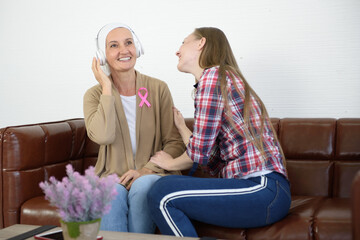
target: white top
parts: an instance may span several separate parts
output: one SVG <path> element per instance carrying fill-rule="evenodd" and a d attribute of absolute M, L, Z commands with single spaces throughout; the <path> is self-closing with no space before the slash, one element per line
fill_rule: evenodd
<path fill-rule="evenodd" d="M 263 176 L 272 172 L 274 171 L 270 170 L 263 170 L 261 171 L 255 172 L 245 176 L 245 177 L 240 178 L 242 179 L 246 179 L 250 178 L 255 177 Z"/>
<path fill-rule="evenodd" d="M 130 137 L 131 138 L 132 150 L 134 159 L 135 159 L 136 149 L 136 95 L 130 96 L 124 96 L 120 95 L 121 97 L 123 107 L 126 117 L 129 129 Z"/>

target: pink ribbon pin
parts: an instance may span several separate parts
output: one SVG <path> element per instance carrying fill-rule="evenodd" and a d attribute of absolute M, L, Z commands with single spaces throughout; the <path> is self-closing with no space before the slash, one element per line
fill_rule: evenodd
<path fill-rule="evenodd" d="M 142 107 L 144 103 L 149 107 L 152 105 L 147 101 L 148 91 L 146 88 L 142 87 L 143 88 L 139 88 L 138 93 L 138 94 L 142 101 L 140 102 L 139 107 Z M 145 90 L 145 95 L 142 95 L 140 91 L 142 90 Z"/>

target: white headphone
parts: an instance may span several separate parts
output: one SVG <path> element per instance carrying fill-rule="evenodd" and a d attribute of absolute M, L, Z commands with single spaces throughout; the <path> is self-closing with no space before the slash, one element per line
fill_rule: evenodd
<path fill-rule="evenodd" d="M 110 31 L 111 31 L 116 28 L 125 28 L 129 30 L 132 34 L 133 39 L 135 44 L 137 57 L 139 57 L 144 54 L 144 51 L 142 45 L 139 40 L 134 31 L 128 26 L 122 23 L 111 23 L 102 27 L 99 31 L 95 40 L 97 49 L 96 54 L 96 58 L 100 60 L 100 65 L 102 66 L 106 66 L 107 64 L 105 51 L 106 43 L 106 38 Z"/>

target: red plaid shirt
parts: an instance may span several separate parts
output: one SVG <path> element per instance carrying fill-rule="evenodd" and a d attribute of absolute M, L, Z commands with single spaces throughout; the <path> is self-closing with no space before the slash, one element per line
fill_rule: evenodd
<path fill-rule="evenodd" d="M 252 142 L 245 138 L 245 131 L 248 131 L 244 123 L 243 115 L 244 103 L 244 86 L 242 80 L 236 77 L 234 78 L 238 88 L 242 93 L 241 96 L 237 91 L 228 75 L 226 79 L 228 91 L 230 109 L 232 113 L 233 122 L 237 129 L 235 130 L 225 114 L 224 107 L 224 102 L 221 93 L 219 84 L 217 81 L 219 72 L 217 67 L 213 67 L 205 70 L 198 84 L 195 98 L 194 129 L 187 148 L 187 154 L 194 162 L 194 168 L 197 164 L 206 165 L 209 171 L 213 175 L 219 174 L 224 178 L 241 178 L 253 173 L 264 170 L 275 171 L 287 176 L 279 149 L 279 144 L 275 139 L 270 127 L 270 120 L 266 118 L 263 135 L 264 141 L 264 150 L 267 158 L 264 161 L 260 152 Z M 259 130 L 261 125 L 260 118 L 261 114 L 259 106 L 254 97 L 251 97 L 251 106 L 254 110 L 250 117 L 250 123 Z"/>

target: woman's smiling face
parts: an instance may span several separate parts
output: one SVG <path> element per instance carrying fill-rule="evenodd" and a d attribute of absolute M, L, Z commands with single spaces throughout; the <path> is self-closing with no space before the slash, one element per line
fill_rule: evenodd
<path fill-rule="evenodd" d="M 193 67 L 198 65 L 199 56 L 201 52 L 199 49 L 199 41 L 194 34 L 191 34 L 185 38 L 182 44 L 176 54 L 179 58 L 179 61 L 177 67 L 179 71 L 188 73 L 192 73 L 192 69 Z"/>
<path fill-rule="evenodd" d="M 128 29 L 124 28 L 115 28 L 107 34 L 106 43 L 106 58 L 112 72 L 113 71 L 127 71 L 133 69 L 136 63 L 136 57 L 137 59 L 136 50 L 133 37 L 131 33 Z"/>

